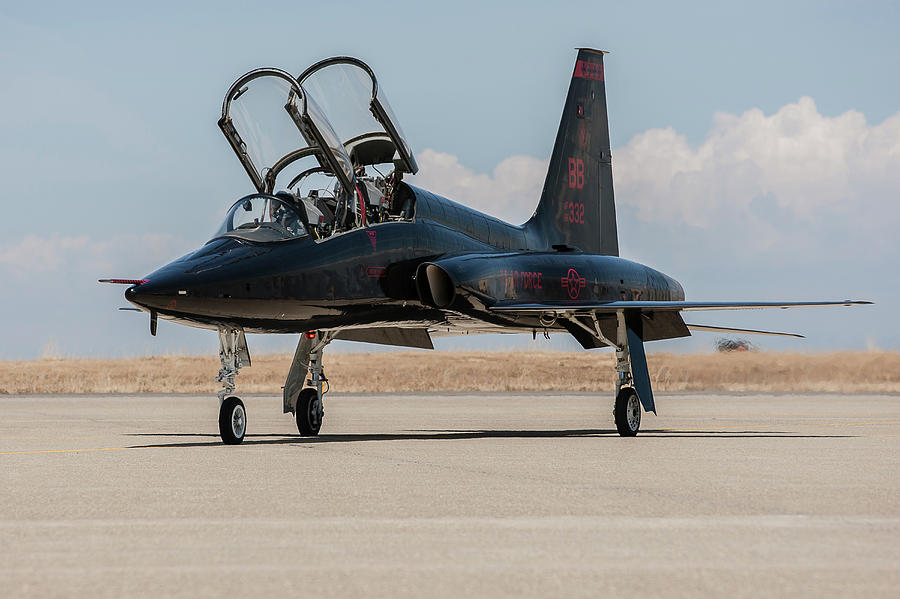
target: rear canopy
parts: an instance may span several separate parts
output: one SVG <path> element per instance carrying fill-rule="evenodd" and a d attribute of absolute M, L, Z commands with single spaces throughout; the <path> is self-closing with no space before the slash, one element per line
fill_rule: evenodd
<path fill-rule="evenodd" d="M 352 57 L 340 56 L 326 59 L 307 68 L 297 79 L 306 94 L 314 98 L 332 124 L 356 166 L 393 162 L 396 169 L 414 175 L 418 170 L 414 156 L 385 95 L 373 71 L 365 62 Z"/>

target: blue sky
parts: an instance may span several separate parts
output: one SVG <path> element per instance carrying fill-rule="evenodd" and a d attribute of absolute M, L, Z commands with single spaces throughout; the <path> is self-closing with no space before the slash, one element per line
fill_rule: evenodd
<path fill-rule="evenodd" d="M 252 188 L 215 124 L 226 88 L 241 73 L 263 64 L 298 72 L 317 59 L 336 54 L 356 55 L 373 66 L 419 158 L 421 185 L 512 221 L 527 218 L 537 201 L 577 46 L 609 49 L 606 67 L 622 255 L 654 266 L 681 281 L 692 299 L 793 299 L 861 297 L 879 302 L 874 308 L 691 316 L 697 322 L 804 331 L 806 342 L 761 339 L 763 347 L 798 350 L 900 346 L 900 335 L 892 309 L 900 298 L 897 280 L 900 177 L 899 7 L 890 2 L 620 3 L 330 3 L 287 2 L 266 4 L 186 3 L 148 5 L 47 3 L 0 7 L 0 71 L 5 79 L 0 120 L 0 170 L 5 218 L 0 219 L 0 359 L 30 358 L 52 350 L 69 355 L 141 355 L 151 353 L 215 351 L 215 334 L 162 323 L 158 338 L 149 338 L 145 317 L 117 312 L 122 290 L 93 283 L 99 276 L 140 276 L 206 241 L 229 205 Z M 531 339 L 492 338 L 440 343 L 440 347 L 532 347 Z M 690 340 L 656 346 L 668 350 L 707 350 L 715 337 L 701 334 Z M 293 338 L 251 338 L 251 351 L 287 350 Z M 573 347 L 560 339 L 548 347 Z"/>

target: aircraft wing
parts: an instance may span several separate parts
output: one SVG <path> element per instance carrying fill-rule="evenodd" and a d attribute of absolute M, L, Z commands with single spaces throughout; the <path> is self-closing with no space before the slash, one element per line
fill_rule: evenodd
<path fill-rule="evenodd" d="M 489 309 L 498 312 L 616 312 L 620 310 L 667 311 L 730 310 L 779 308 L 781 309 L 803 307 L 867 305 L 873 302 L 856 300 L 836 301 L 774 302 L 723 302 L 719 301 L 709 302 L 685 301 L 627 301 L 564 303 L 519 303 L 500 301 Z"/>

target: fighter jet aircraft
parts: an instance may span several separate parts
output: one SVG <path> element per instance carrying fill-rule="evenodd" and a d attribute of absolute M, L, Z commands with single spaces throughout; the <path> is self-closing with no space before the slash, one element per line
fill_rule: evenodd
<path fill-rule="evenodd" d="M 688 336 L 691 328 L 746 333 L 785 334 L 684 324 L 682 311 L 861 304 L 857 301 L 764 302 L 688 302 L 678 281 L 652 268 L 619 257 L 603 61 L 605 51 L 579 49 L 541 197 L 533 216 L 521 226 L 509 224 L 405 182 L 404 176 L 418 173 L 418 164 L 372 69 L 359 59 L 341 56 L 317 62 L 295 77 L 282 69 L 262 68 L 244 74 L 228 88 L 218 124 L 257 191 L 234 202 L 217 233 L 204 246 L 142 278 L 103 281 L 128 284 L 125 299 L 150 315 L 150 331 L 155 335 L 158 319 L 219 331 L 219 428 L 224 444 L 240 444 L 247 429 L 246 408 L 235 392 L 235 374 L 251 361 L 244 333 L 300 334 L 299 342 L 283 390 L 283 412 L 293 414 L 301 436 L 318 435 L 324 418 L 323 397 L 329 388 L 323 365 L 323 349 L 335 339 L 431 349 L 434 336 L 485 333 L 570 334 L 585 348 L 613 347 L 616 355 L 614 421 L 621 436 L 637 435 L 643 411 L 656 412 L 643 344 L 650 341 Z"/>

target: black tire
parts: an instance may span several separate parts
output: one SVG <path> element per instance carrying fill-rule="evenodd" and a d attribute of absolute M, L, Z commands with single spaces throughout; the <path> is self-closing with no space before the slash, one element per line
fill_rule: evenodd
<path fill-rule="evenodd" d="M 615 421 L 618 432 L 621 436 L 630 437 L 636 436 L 640 427 L 641 415 L 641 404 L 638 396 L 635 390 L 629 387 L 623 387 L 617 395 L 615 403 L 614 414 Z"/>
<path fill-rule="evenodd" d="M 242 401 L 237 397 L 232 396 L 226 398 L 222 403 L 220 407 L 219 418 L 219 430 L 223 443 L 231 445 L 235 445 L 239 444 L 243 441 L 247 426 L 247 421 L 246 410 Z"/>
<path fill-rule="evenodd" d="M 311 388 L 306 388 L 301 390 L 295 408 L 295 415 L 298 430 L 301 436 L 318 436 L 324 416 L 324 411 L 322 402 L 319 398 L 316 390 Z"/>

